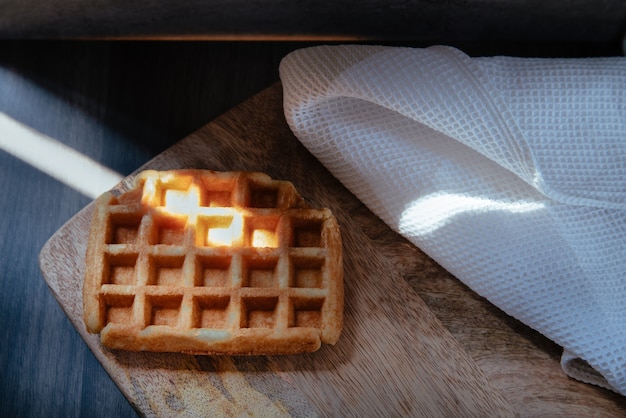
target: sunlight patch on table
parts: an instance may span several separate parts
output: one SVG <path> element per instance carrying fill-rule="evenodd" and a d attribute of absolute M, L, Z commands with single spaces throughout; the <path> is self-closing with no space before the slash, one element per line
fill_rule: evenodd
<path fill-rule="evenodd" d="M 23 161 L 90 198 L 94 198 L 113 187 L 122 180 L 123 176 L 79 152 L 16 121 L 0 111 L 0 149 Z"/>

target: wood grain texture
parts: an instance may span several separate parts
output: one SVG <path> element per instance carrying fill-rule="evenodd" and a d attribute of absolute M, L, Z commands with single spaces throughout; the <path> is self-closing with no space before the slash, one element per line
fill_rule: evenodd
<path fill-rule="evenodd" d="M 486 300 L 475 293 L 414 246 L 389 229 L 381 220 L 371 220 L 365 208 L 362 216 L 367 218 L 365 232 L 388 258 L 395 260 L 395 265 L 432 311 L 479 366 L 493 384 L 523 417 L 561 417 L 584 416 L 613 417 L 626 416 L 626 398 L 608 390 L 576 381 L 565 375 L 560 365 L 561 347 L 503 312 Z"/>
<path fill-rule="evenodd" d="M 468 289 L 413 246 L 386 227 L 323 168 L 292 135 L 283 119 L 280 85 L 275 85 L 229 112 L 172 147 L 140 169 L 205 168 L 220 170 L 260 170 L 276 178 L 289 179 L 312 205 L 332 208 L 342 227 L 344 244 L 346 299 L 345 331 L 336 346 L 325 346 L 316 353 L 294 356 L 238 358 L 190 356 L 171 354 L 110 352 L 101 348 L 97 336 L 87 335 L 82 324 L 80 295 L 84 253 L 91 208 L 89 205 L 53 236 L 41 253 L 40 264 L 51 290 L 83 338 L 128 399 L 145 416 L 162 416 L 193 411 L 231 413 L 270 413 L 296 416 L 317 415 L 378 416 L 382 415 L 457 416 L 626 416 L 624 397 L 565 378 L 558 364 L 558 347 L 508 317 Z M 130 177 L 117 188 L 122 191 L 130 186 Z"/>
<path fill-rule="evenodd" d="M 392 40 L 465 40 L 582 41 L 603 42 L 621 39 L 626 11 L 626 4 L 620 0 L 565 0 L 554 2 L 531 0 L 508 2 L 493 0 L 442 1 L 422 0 L 355 1 L 339 0 L 333 2 L 274 0 L 189 0 L 184 2 L 163 0 L 147 0 L 132 2 L 105 0 L 94 3 L 86 3 L 81 0 L 3 0 L 0 11 L 0 38 L 84 38 L 235 39 L 247 39 L 354 40 L 359 39 Z"/>
<path fill-rule="evenodd" d="M 148 163 L 144 168 L 167 169 L 186 167 L 222 170 L 254 170 L 267 172 L 272 177 L 290 180 L 311 204 L 331 208 L 341 225 L 344 243 L 346 307 L 344 333 L 336 346 L 325 346 L 318 352 L 304 355 L 255 358 L 198 357 L 172 354 L 114 352 L 102 349 L 97 336 L 87 335 L 81 317 L 81 288 L 86 238 L 92 207 L 88 206 L 55 234 L 41 252 L 40 263 L 45 279 L 72 322 L 123 392 L 141 413 L 150 416 L 167 416 L 173 413 L 242 412 L 285 413 L 296 416 L 323 415 L 378 416 L 382 415 L 515 416 L 514 410 L 412 289 L 394 265 L 363 232 L 363 225 L 355 220 L 352 213 L 362 210 L 361 204 L 336 181 L 293 137 L 283 120 L 280 87 L 274 86 L 193 134 Z M 129 187 L 130 179 L 120 185 L 119 191 Z"/>

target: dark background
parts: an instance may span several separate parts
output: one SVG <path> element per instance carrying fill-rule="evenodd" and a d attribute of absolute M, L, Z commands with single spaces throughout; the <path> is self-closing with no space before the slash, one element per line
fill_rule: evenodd
<path fill-rule="evenodd" d="M 120 1 L 103 1 L 104 7 L 89 9 L 83 1 L 44 1 L 38 11 L 32 12 L 34 1 L 0 1 L 0 112 L 126 175 L 180 139 L 278 80 L 278 64 L 284 55 L 297 48 L 328 42 L 361 42 L 416 46 L 443 44 L 457 46 L 471 55 L 499 55 L 569 57 L 621 55 L 626 1 L 421 1 L 361 2 L 359 7 L 338 1 L 335 8 L 318 7 L 312 2 L 251 1 L 177 2 L 150 1 L 136 2 L 132 9 Z M 50 292 L 39 270 L 37 257 L 47 238 L 91 200 L 0 149 L 0 405 L 6 416 L 132 416 L 137 415 L 79 337 Z"/>

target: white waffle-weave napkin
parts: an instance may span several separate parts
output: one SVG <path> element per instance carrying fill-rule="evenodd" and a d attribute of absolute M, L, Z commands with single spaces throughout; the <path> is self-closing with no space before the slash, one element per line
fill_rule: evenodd
<path fill-rule="evenodd" d="M 450 46 L 421 49 L 347 45 L 317 47 L 298 50 L 284 58 L 279 69 L 284 91 L 284 113 L 293 132 L 328 169 L 387 224 L 414 243 L 463 282 L 509 314 L 552 339 L 564 348 L 562 366 L 570 376 L 626 394 L 626 59 L 621 57 L 584 59 L 535 59 L 504 57 L 471 58 Z"/>

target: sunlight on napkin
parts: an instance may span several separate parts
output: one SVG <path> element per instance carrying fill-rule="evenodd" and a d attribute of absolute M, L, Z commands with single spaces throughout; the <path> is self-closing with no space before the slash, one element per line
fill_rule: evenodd
<path fill-rule="evenodd" d="M 423 250 L 455 276 L 503 310 L 563 346 L 562 367 L 569 376 L 626 394 L 626 59 L 621 57 L 584 59 L 536 59 L 505 57 L 471 58 L 454 48 L 440 47 L 420 49 L 367 46 L 323 46 L 294 51 L 280 65 L 286 119 L 296 136 L 334 175 L 387 224 Z"/>

